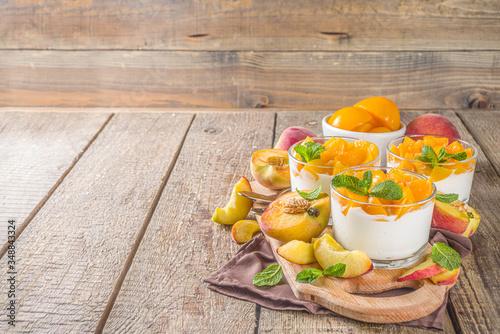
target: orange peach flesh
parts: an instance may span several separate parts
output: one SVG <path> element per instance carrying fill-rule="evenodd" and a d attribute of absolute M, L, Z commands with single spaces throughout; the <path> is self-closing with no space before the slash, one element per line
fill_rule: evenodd
<path fill-rule="evenodd" d="M 315 209 L 317 216 L 311 211 L 306 211 L 298 213 L 288 213 L 284 212 L 285 204 L 290 198 L 302 198 L 295 192 L 291 192 L 283 195 L 270 204 L 261 217 L 260 226 L 261 230 L 268 236 L 283 242 L 288 242 L 292 240 L 298 240 L 308 242 L 314 237 L 316 237 L 326 228 L 330 215 L 330 203 L 329 196 L 324 193 L 320 193 L 319 197 L 311 202 L 310 207 Z"/>
<path fill-rule="evenodd" d="M 235 242 L 239 243 L 245 243 L 251 240 L 255 233 L 259 232 L 260 228 L 257 221 L 253 220 L 241 220 L 237 222 L 232 226 L 232 237 Z"/>

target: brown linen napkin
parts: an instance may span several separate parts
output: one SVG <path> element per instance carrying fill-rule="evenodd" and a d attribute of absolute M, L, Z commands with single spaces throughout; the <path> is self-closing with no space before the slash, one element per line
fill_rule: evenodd
<path fill-rule="evenodd" d="M 209 284 L 208 288 L 219 293 L 240 299 L 256 303 L 269 309 L 278 310 L 306 311 L 312 314 L 325 315 L 337 315 L 337 314 L 315 303 L 303 301 L 296 298 L 288 284 L 284 281 L 273 287 L 257 287 L 252 284 L 254 276 L 272 264 L 277 263 L 269 245 L 263 236 L 259 235 L 243 245 L 231 260 L 221 268 L 208 277 L 205 282 Z M 444 242 L 453 247 L 463 258 L 471 252 L 473 246 L 468 238 L 443 230 L 431 229 L 430 239 L 431 245 L 435 242 Z M 444 324 L 448 294 L 444 302 L 436 311 L 423 318 L 412 321 L 401 323 L 403 325 L 431 329 L 444 330 Z M 384 292 L 375 296 L 386 297 L 395 296 L 405 293 L 404 289 L 398 289 Z"/>

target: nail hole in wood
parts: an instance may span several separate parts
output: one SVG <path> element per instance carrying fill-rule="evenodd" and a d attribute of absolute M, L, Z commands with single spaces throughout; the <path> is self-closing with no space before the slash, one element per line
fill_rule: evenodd
<path fill-rule="evenodd" d="M 188 36 L 188 37 L 193 38 L 201 38 L 209 36 L 209 34 L 205 33 L 201 33 L 203 34 L 193 34 Z"/>
<path fill-rule="evenodd" d="M 321 34 L 329 36 L 335 36 L 348 37 L 349 35 L 348 33 L 344 32 L 320 32 Z"/>

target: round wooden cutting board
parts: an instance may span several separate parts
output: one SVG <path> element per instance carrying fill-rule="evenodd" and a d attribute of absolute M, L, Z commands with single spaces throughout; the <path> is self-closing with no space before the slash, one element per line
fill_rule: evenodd
<path fill-rule="evenodd" d="M 428 279 L 411 281 L 397 282 L 397 279 L 407 268 L 395 270 L 375 270 L 356 278 L 342 278 L 321 276 L 312 284 L 300 283 L 295 280 L 297 274 L 307 268 L 313 268 L 322 269 L 317 263 L 306 265 L 295 264 L 279 256 L 276 251 L 283 243 L 275 239 L 266 236 L 276 259 L 282 268 L 283 273 L 296 297 L 301 300 L 314 302 L 338 314 L 354 319 L 366 322 L 387 323 L 403 322 L 421 318 L 433 312 L 441 306 L 448 290 L 455 284 L 436 286 Z M 378 293 L 401 288 L 409 288 L 413 290 L 408 293 L 391 297 L 377 297 Z M 264 188 L 252 181 L 252 190 L 270 196 L 273 192 Z M 332 232 L 332 227 L 328 226 L 323 233 Z M 430 253 L 432 247 L 428 244 L 426 254 Z M 425 255 L 421 260 L 408 268 L 412 267 L 424 261 Z"/>

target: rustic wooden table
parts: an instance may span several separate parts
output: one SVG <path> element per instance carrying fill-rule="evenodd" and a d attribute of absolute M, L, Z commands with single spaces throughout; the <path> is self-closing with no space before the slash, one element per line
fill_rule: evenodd
<path fill-rule="evenodd" d="M 321 134 L 320 120 L 327 112 L 302 112 L 241 110 L 236 112 L 212 110 L 208 112 L 188 109 L 170 112 L 115 113 L 114 109 L 73 112 L 33 112 L 0 111 L 0 164 L 1 236 L 6 239 L 8 219 L 16 219 L 17 239 L 15 244 L 17 313 L 15 329 L 8 325 L 5 314 L 1 315 L 0 332 L 37 333 L 85 333 L 93 331 L 111 333 L 210 333 L 357 332 L 422 333 L 427 331 L 395 325 L 370 324 L 333 316 L 315 316 L 304 313 L 271 311 L 254 304 L 227 297 L 208 290 L 203 279 L 227 262 L 240 247 L 231 240 L 230 228 L 213 223 L 210 219 L 215 207 L 225 204 L 231 187 L 241 175 L 250 176 L 249 159 L 253 151 L 270 147 L 284 128 L 293 125 L 303 125 Z M 456 125 L 464 138 L 480 147 L 470 204 L 483 216 L 478 232 L 472 236 L 474 252 L 464 260 L 460 278 L 451 292 L 446 321 L 446 333 L 493 333 L 500 328 L 499 300 L 500 236 L 498 221 L 500 190 L 500 157 L 497 145 L 500 141 L 500 113 L 495 111 L 448 111 L 440 111 Z M 8 254 L 5 246 L 1 252 L 0 306 L 8 303 Z M 406 123 L 424 111 L 403 111 L 402 116 Z"/>

